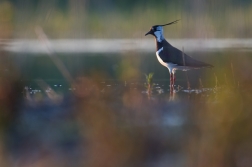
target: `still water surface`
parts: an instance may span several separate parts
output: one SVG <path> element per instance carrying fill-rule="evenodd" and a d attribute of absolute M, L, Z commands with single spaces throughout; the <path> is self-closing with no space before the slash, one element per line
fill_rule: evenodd
<path fill-rule="evenodd" d="M 212 64 L 215 68 L 188 71 L 187 73 L 178 71 L 176 75 L 176 90 L 180 90 L 173 100 L 169 95 L 169 77 L 168 70 L 159 64 L 154 52 L 135 52 L 131 51 L 114 53 L 54 53 L 49 56 L 45 53 L 28 53 L 12 52 L 7 55 L 11 63 L 6 66 L 5 73 L 11 73 L 9 69 L 13 68 L 20 74 L 20 79 L 26 87 L 27 92 L 26 99 L 17 105 L 14 100 L 10 105 L 17 106 L 16 113 L 10 121 L 10 130 L 8 130 L 6 144 L 12 159 L 13 164 L 23 163 L 24 161 L 28 164 L 39 161 L 44 158 L 44 152 L 54 159 L 60 159 L 57 163 L 67 163 L 71 166 L 81 166 L 88 163 L 93 152 L 102 154 L 96 158 L 106 158 L 108 152 L 116 157 L 127 157 L 129 158 L 121 161 L 129 166 L 168 166 L 186 166 L 190 162 L 196 164 L 202 161 L 202 157 L 207 151 L 207 156 L 213 157 L 220 152 L 226 155 L 222 160 L 231 164 L 242 160 L 243 156 L 236 159 L 237 151 L 231 149 L 236 147 L 246 152 L 240 145 L 250 141 L 250 137 L 247 132 L 251 125 L 251 107 L 252 53 L 234 49 L 214 51 L 193 51 L 186 53 L 196 59 Z M 148 97 L 145 84 L 146 82 L 144 74 L 154 72 L 152 96 Z M 70 83 L 64 72 L 68 73 L 76 82 Z M 193 93 L 188 93 L 187 81 L 189 81 Z M 243 133 L 240 129 L 244 129 L 243 136 L 236 134 Z M 47 96 L 38 96 L 41 92 Z M 206 92 L 201 94 L 202 89 Z"/>
<path fill-rule="evenodd" d="M 59 62 L 65 66 L 65 68 L 70 74 L 72 78 L 83 76 L 92 77 L 92 75 L 100 75 L 100 82 L 104 84 L 105 87 L 109 85 L 114 86 L 118 83 L 124 85 L 126 82 L 127 84 L 136 83 L 144 85 L 145 81 L 145 74 L 154 73 L 153 79 L 155 84 L 164 85 L 164 90 L 168 89 L 169 83 L 169 74 L 167 69 L 159 64 L 155 55 L 155 51 L 152 53 L 140 53 L 132 52 L 96 54 L 97 53 L 83 53 L 61 54 L 54 54 Z M 252 79 L 250 75 L 252 71 L 250 65 L 252 62 L 251 52 L 244 52 L 233 50 L 226 50 L 228 51 L 205 52 L 188 52 L 187 54 L 194 58 L 213 65 L 212 69 L 207 68 L 185 72 L 180 71 L 176 72 L 176 85 L 180 85 L 183 89 L 187 87 L 187 81 L 191 83 L 191 88 L 196 89 L 202 85 L 209 88 L 216 86 L 216 76 L 218 80 L 218 87 L 226 83 L 226 78 L 242 83 Z M 55 61 L 49 56 L 45 54 L 17 53 L 11 53 L 10 59 L 12 59 L 22 78 L 28 86 L 37 87 L 36 80 L 43 80 L 51 86 L 65 91 L 70 88 L 70 83 L 67 82 L 60 69 L 55 65 Z"/>

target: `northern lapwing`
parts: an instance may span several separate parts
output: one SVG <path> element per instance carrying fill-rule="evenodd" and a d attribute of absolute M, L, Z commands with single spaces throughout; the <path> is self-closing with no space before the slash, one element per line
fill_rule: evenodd
<path fill-rule="evenodd" d="M 174 24 L 178 22 L 180 20 L 178 20 L 162 25 L 155 25 L 151 27 L 150 31 L 145 34 L 145 36 L 149 34 L 153 35 L 155 37 L 156 43 L 156 55 L 159 62 L 164 66 L 168 68 L 170 75 L 170 84 L 172 89 L 174 87 L 175 75 L 176 70 L 180 70 L 185 71 L 192 69 L 197 69 L 207 67 L 213 67 L 212 65 L 196 60 L 182 52 L 182 51 L 174 47 L 169 43 L 168 43 L 164 37 L 163 32 L 163 26 Z"/>

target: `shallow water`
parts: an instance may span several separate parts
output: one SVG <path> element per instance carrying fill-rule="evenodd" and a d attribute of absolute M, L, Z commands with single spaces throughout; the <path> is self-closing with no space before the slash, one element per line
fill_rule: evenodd
<path fill-rule="evenodd" d="M 154 73 L 153 79 L 156 84 L 169 85 L 169 74 L 167 69 L 159 64 L 154 53 L 140 53 L 132 52 L 97 54 L 93 53 L 71 54 L 54 54 L 57 58 L 57 62 L 61 63 L 70 74 L 73 79 L 79 76 L 85 76 L 92 77 L 92 75 L 100 75 L 97 79 L 101 82 L 111 83 L 115 82 L 130 83 L 138 82 L 140 84 L 145 84 L 145 78 L 144 74 Z M 187 72 L 177 71 L 175 84 L 187 88 L 187 81 L 189 81 L 192 88 L 196 89 L 200 87 L 199 79 L 201 79 L 201 84 L 205 87 L 212 88 L 216 86 L 216 78 L 217 76 L 219 86 L 227 83 L 227 80 L 234 80 L 241 83 L 252 80 L 250 63 L 252 63 L 252 57 L 251 59 L 252 52 L 245 52 L 233 50 L 226 50 L 228 51 L 210 52 L 188 52 L 187 54 L 198 60 L 214 65 L 214 68 L 210 69 L 209 68 L 196 70 L 192 70 Z M 65 90 L 70 89 L 70 83 L 66 81 L 66 79 L 63 74 L 62 69 L 59 69 L 55 63 L 55 60 L 45 54 L 17 53 L 10 53 L 9 57 L 12 61 L 12 65 L 16 68 L 27 85 L 27 86 L 36 87 L 38 80 L 43 80 L 51 86 L 54 87 L 60 87 Z"/>
<path fill-rule="evenodd" d="M 223 162 L 231 164 L 241 162 L 244 154 L 249 154 L 244 147 L 251 138 L 248 132 L 251 126 L 251 107 L 252 53 L 234 49 L 222 51 L 208 52 L 185 52 L 194 58 L 214 65 L 213 69 L 202 69 L 176 73 L 175 94 L 170 97 L 168 70 L 160 65 L 157 60 L 154 51 L 150 53 L 146 52 L 98 53 L 54 53 L 50 56 L 44 53 L 16 53 L 12 52 L 5 55 L 6 63 L 2 71 L 4 76 L 13 75 L 19 85 L 14 84 L 10 86 L 14 91 L 10 91 L 10 96 L 6 95 L 8 101 L 7 105 L 10 115 L 6 121 L 4 134 L 7 153 L 11 158 L 10 165 L 39 163 L 47 165 L 53 162 L 60 166 L 66 162 L 71 166 L 91 166 L 97 162 L 104 162 L 104 159 L 117 158 L 107 163 L 113 166 L 124 166 L 163 166 L 169 164 L 176 166 L 185 166 L 189 163 L 202 163 L 202 155 L 206 154 L 213 159 L 218 152 L 224 155 Z M 150 73 L 154 73 L 151 94 L 147 93 L 145 74 Z M 18 91 L 23 93 L 20 99 Z M 240 150 L 232 150 L 234 146 Z M 188 89 L 188 80 L 190 84 L 190 89 Z M 235 159 L 232 163 L 229 159 Z M 237 154 L 241 156 L 237 158 Z"/>

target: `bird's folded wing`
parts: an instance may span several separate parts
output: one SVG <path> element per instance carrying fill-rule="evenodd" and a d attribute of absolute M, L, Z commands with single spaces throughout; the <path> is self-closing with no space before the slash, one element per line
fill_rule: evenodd
<path fill-rule="evenodd" d="M 184 53 L 178 49 L 170 45 L 169 47 L 164 47 L 162 51 L 159 52 L 159 56 L 164 62 L 169 63 L 177 64 L 179 66 L 188 66 L 197 68 L 204 67 L 213 67 L 212 65 L 196 60 L 189 56 Z"/>

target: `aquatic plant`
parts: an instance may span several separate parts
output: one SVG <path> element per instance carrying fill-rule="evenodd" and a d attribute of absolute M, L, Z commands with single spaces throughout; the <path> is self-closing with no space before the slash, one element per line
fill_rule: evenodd
<path fill-rule="evenodd" d="M 145 74 L 146 82 L 146 86 L 148 95 L 150 95 L 152 91 L 153 83 L 153 77 L 154 73 L 148 73 L 150 74 Z"/>

